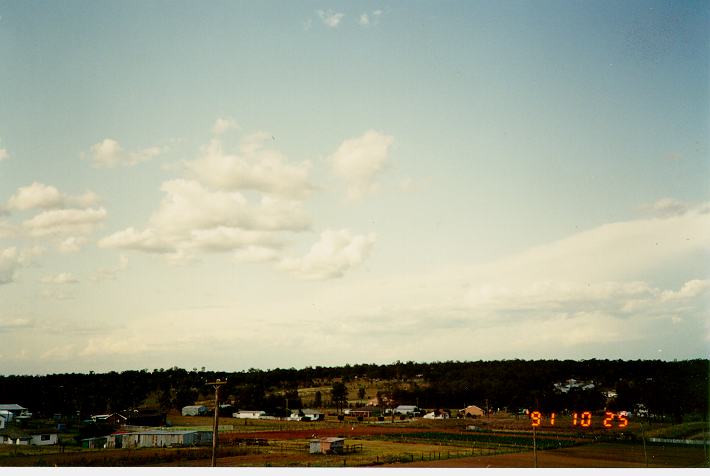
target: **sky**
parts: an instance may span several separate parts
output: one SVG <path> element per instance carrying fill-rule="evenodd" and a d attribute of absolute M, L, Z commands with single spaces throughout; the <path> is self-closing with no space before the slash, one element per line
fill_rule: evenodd
<path fill-rule="evenodd" d="M 237 370 L 412 361 L 519 359 L 707 359 L 710 348 L 710 61 L 710 7 L 707 2 L 609 1 L 364 1 L 360 2 L 0 1 L 0 374 L 36 374 L 178 367 Z"/>

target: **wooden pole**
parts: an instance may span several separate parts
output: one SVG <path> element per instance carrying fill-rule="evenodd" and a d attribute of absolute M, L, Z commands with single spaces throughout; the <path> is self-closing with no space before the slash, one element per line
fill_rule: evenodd
<path fill-rule="evenodd" d="M 214 417 L 213 432 L 212 451 L 211 466 L 216 468 L 216 453 L 218 442 L 218 430 L 219 408 L 219 390 L 220 386 L 226 383 L 226 381 L 221 381 L 218 379 L 214 382 L 208 382 L 208 384 L 213 386 L 215 390 L 215 406 Z"/>

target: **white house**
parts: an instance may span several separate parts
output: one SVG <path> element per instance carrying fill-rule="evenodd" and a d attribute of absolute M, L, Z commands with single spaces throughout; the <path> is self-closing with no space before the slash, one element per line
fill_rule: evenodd
<path fill-rule="evenodd" d="M 397 414 L 411 416 L 416 416 L 419 414 L 419 410 L 417 406 L 413 405 L 399 405 L 394 409 L 394 413 Z"/>
<path fill-rule="evenodd" d="M 231 415 L 235 418 L 248 419 L 260 419 L 266 415 L 265 411 L 247 410 L 241 410 Z"/>
<path fill-rule="evenodd" d="M 36 446 L 53 445 L 57 444 L 59 440 L 59 436 L 56 432 L 38 433 L 30 433 L 11 431 L 13 432 L 6 432 L 0 435 L 0 444 L 23 445 L 32 445 Z"/>

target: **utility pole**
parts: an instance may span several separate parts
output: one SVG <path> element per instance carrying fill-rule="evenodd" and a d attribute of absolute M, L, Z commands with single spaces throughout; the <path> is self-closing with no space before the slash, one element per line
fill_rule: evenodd
<path fill-rule="evenodd" d="M 534 468 L 537 468 L 538 461 L 537 460 L 536 438 L 536 428 L 537 427 L 533 426 L 533 446 L 534 464 Z"/>
<path fill-rule="evenodd" d="M 213 432 L 212 451 L 211 466 L 216 468 L 216 452 L 218 441 L 218 430 L 219 408 L 219 390 L 220 386 L 226 384 L 226 380 L 224 381 L 218 379 L 214 382 L 207 382 L 207 385 L 212 385 L 215 390 L 215 404 L 214 419 Z"/>

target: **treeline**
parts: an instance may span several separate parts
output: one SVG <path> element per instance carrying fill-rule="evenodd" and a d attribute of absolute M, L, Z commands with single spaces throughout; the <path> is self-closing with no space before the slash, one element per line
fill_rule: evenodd
<path fill-rule="evenodd" d="M 506 360 L 500 361 L 368 364 L 349 365 L 337 367 L 314 367 L 233 372 L 219 372 L 178 368 L 83 374 L 76 373 L 39 376 L 18 375 L 0 376 L 0 403 L 18 403 L 28 408 L 37 416 L 51 416 L 57 413 L 83 418 L 92 414 L 118 412 L 133 408 L 150 407 L 166 411 L 213 398 L 213 389 L 205 383 L 218 378 L 228 381 L 220 394 L 242 409 L 257 409 L 275 412 L 311 405 L 327 404 L 331 393 L 318 394 L 318 402 L 302 402 L 298 394 L 298 388 L 328 385 L 339 379 L 355 389 L 377 379 L 385 382 L 379 396 L 400 404 L 417 404 L 423 408 L 462 408 L 468 404 L 504 409 L 535 408 L 545 411 L 558 411 L 564 409 L 602 409 L 606 407 L 629 410 L 638 404 L 644 405 L 653 415 L 678 419 L 685 417 L 708 418 L 710 360 L 702 359 L 673 362 L 640 360 L 632 361 L 591 359 L 582 361 L 563 360 Z M 569 380 L 593 383 L 593 388 L 574 388 L 562 393 L 554 385 Z M 602 391 L 614 390 L 618 396 L 610 402 Z"/>

